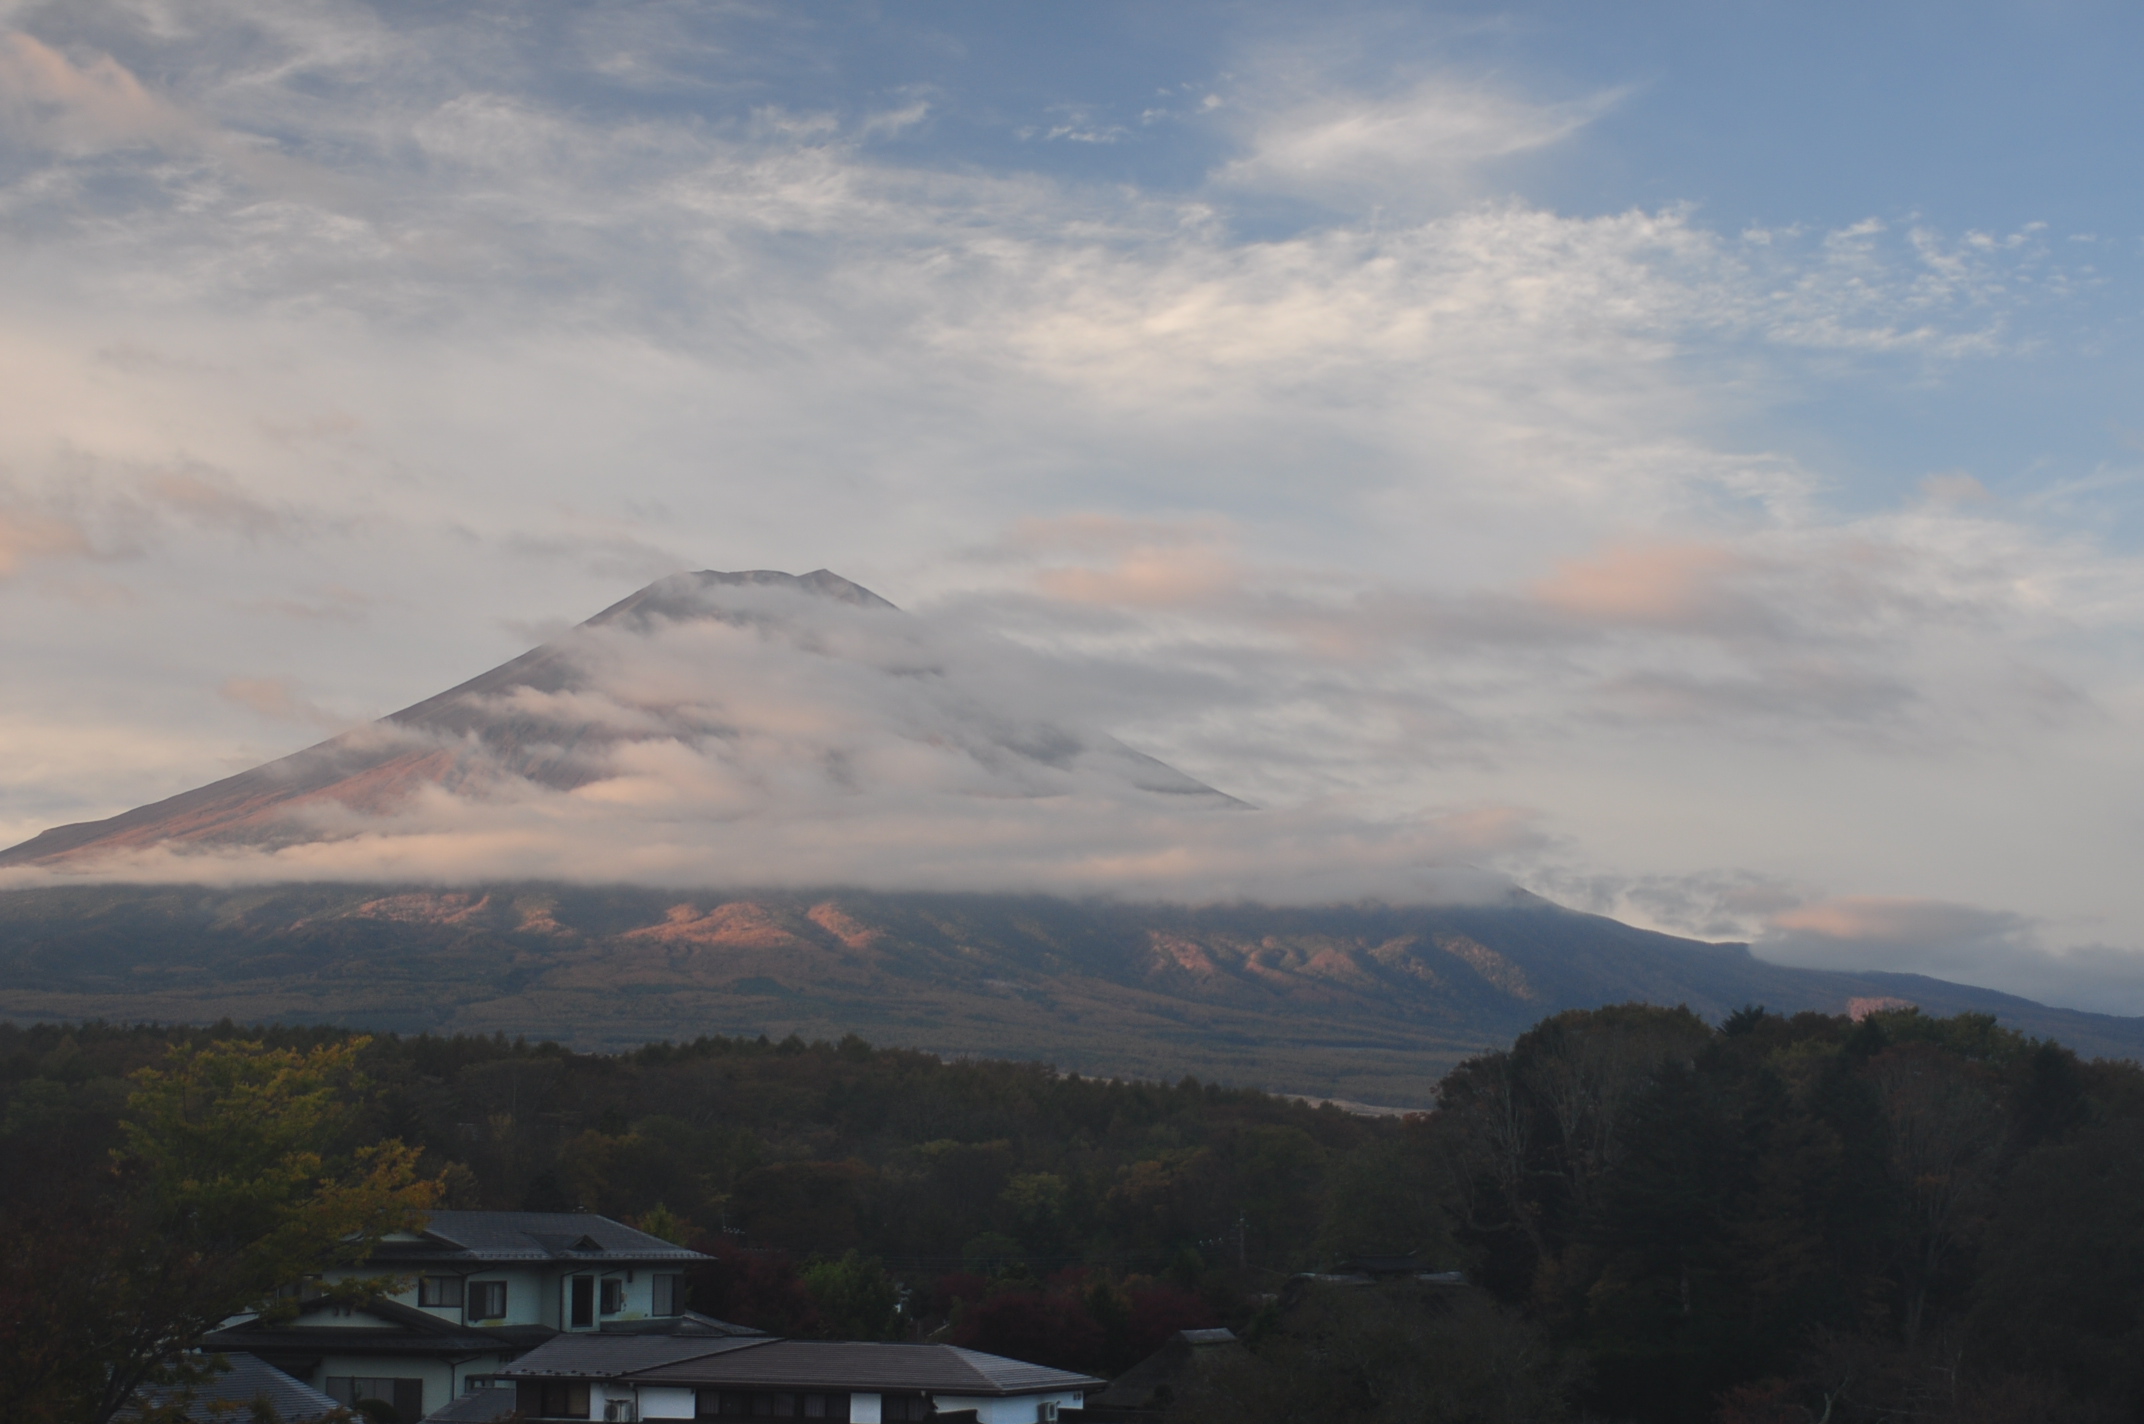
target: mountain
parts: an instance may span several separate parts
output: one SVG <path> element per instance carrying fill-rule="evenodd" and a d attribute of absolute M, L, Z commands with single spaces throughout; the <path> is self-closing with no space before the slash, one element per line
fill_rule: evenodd
<path fill-rule="evenodd" d="M 1080 1072 L 1175 1079 L 1180 1074 L 1373 1104 L 1422 1107 L 1448 1067 L 1558 1010 L 1634 1000 L 1684 1004 L 1713 1020 L 1746 1004 L 1831 1013 L 1909 1001 L 1932 1013 L 1989 1012 L 2006 1024 L 2098 1056 L 2144 1057 L 2144 1022 L 2042 1007 L 2007 995 L 1908 975 L 1831 973 L 1769 965 L 1744 949 L 1654 934 L 1513 891 L 1499 903 L 1440 907 L 1190 907 L 1027 896 L 774 891 L 746 895 L 522 883 L 459 888 L 310 885 L 243 888 L 72 886 L 0 893 L 0 1014 L 10 1018 L 336 1023 L 402 1031 L 509 1033 L 610 1050 L 709 1033 L 866 1039 L 954 1054 L 1043 1059 Z"/>
<path fill-rule="evenodd" d="M 509 1032 L 605 1049 L 713 1032 L 869 1039 L 944 1052 L 1045 1059 L 1087 1073 L 1210 1078 L 1372 1103 L 1422 1105 L 1449 1066 L 1559 1010 L 1643 999 L 1718 1017 L 1749 1003 L 1826 1012 L 1907 1000 L 1935 1013 L 1974 1009 L 2088 1053 L 2133 1056 L 2144 1050 L 2144 1022 L 2068 1012 L 1914 976 L 1797 971 L 1756 960 L 1745 947 L 1683 940 L 1560 908 L 1492 877 L 1433 871 L 1435 841 L 1258 810 L 1080 723 L 1077 690 L 1009 644 L 968 639 L 825 570 L 687 573 L 660 580 L 538 648 L 414 706 L 271 763 L 102 821 L 57 827 L 0 854 L 15 889 L 0 894 L 0 1014 L 17 1018 L 338 1023 L 398 1030 Z M 1004 885 L 1111 893 L 991 893 Z"/>
<path fill-rule="evenodd" d="M 738 693 L 759 697 L 800 665 L 824 683 L 825 664 L 849 675 L 845 684 L 806 688 L 801 701 L 896 711 L 880 740 L 955 749 L 971 795 L 1010 797 L 1049 794 L 1074 775 L 1136 794 L 1228 806 L 1233 799 L 1109 737 L 1001 706 L 957 683 L 950 695 L 915 694 L 948 683 L 942 650 L 919 640 L 891 602 L 824 569 L 801 576 L 772 571 L 682 573 L 656 582 L 590 618 L 569 633 L 431 698 L 284 758 L 107 819 L 56 827 L 0 853 L 0 866 L 73 866 L 155 847 L 196 852 L 222 847 L 278 847 L 392 828 L 432 787 L 471 802 L 497 802 L 538 790 L 569 794 L 621 776 L 628 749 L 681 748 L 718 761 L 798 764 L 835 786 L 852 777 L 857 753 L 837 740 L 775 745 L 732 702 Z M 711 631 L 743 635 L 714 642 L 673 636 Z M 764 655 L 769 644 L 786 658 L 770 666 Z"/>

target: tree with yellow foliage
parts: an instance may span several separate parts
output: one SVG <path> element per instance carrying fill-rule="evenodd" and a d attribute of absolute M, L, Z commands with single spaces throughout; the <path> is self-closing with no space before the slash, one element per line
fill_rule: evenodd
<path fill-rule="evenodd" d="M 365 1144 L 351 1140 L 366 1085 L 356 1063 L 366 1039 L 353 1038 L 304 1050 L 237 1041 L 175 1046 L 163 1063 L 134 1073 L 119 1145 L 99 1180 L 79 1193 L 55 1194 L 41 1209 L 9 1223 L 0 1244 L 0 1376 L 9 1381 L 8 1418 L 28 1424 L 103 1424 L 125 1409 L 134 1418 L 144 1386 L 177 1386 L 149 1416 L 179 1413 L 187 1385 L 208 1377 L 214 1363 L 188 1353 L 200 1338 L 233 1316 L 291 1309 L 285 1289 L 330 1267 L 362 1262 L 382 1235 L 420 1225 L 439 1188 L 417 1175 L 417 1150 L 394 1140 Z M 355 1296 L 384 1283 L 348 1282 L 339 1289 Z"/>

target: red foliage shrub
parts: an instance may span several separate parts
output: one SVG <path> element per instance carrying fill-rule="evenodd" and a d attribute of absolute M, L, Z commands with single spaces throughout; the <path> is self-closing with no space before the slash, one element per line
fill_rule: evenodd
<path fill-rule="evenodd" d="M 711 1264 L 695 1269 L 690 1278 L 692 1308 L 718 1318 L 784 1336 L 810 1338 L 821 1333 L 822 1324 L 816 1304 L 801 1277 L 797 1264 L 786 1252 L 743 1248 L 726 1237 L 702 1237 L 692 1243 L 693 1248 L 716 1258 Z"/>

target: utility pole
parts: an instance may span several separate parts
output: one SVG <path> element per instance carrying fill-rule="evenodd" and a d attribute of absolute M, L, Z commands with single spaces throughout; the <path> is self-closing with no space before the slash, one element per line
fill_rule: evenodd
<path fill-rule="evenodd" d="M 1247 1220 L 1244 1214 L 1240 1212 L 1236 1228 L 1239 1264 L 1239 1270 L 1247 1270 L 1247 1251 L 1246 1246 Z"/>

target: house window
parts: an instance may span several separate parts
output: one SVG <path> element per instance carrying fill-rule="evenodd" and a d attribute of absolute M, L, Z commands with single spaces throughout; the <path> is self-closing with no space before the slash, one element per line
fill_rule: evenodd
<path fill-rule="evenodd" d="M 802 1397 L 803 1417 L 814 1420 L 837 1421 L 847 1421 L 849 1417 L 849 1396 L 845 1394 L 807 1394 Z"/>
<path fill-rule="evenodd" d="M 426 1276 L 421 1279 L 419 1290 L 419 1305 L 426 1307 L 460 1307 L 463 1303 L 463 1278 L 451 1276 Z"/>
<path fill-rule="evenodd" d="M 930 1419 L 933 1411 L 931 1401 L 926 1396 L 885 1396 L 882 1400 L 882 1419 L 890 1424 L 894 1421 L 922 1421 Z"/>
<path fill-rule="evenodd" d="M 522 1381 L 519 1387 L 516 1403 L 519 1412 L 526 1417 L 550 1419 L 586 1419 L 590 1417 L 590 1385 L 584 1381 Z"/>
<path fill-rule="evenodd" d="M 652 1313 L 657 1316 L 677 1315 L 683 1312 L 686 1295 L 681 1276 L 674 1274 L 658 1274 L 653 1277 L 653 1302 Z"/>
<path fill-rule="evenodd" d="M 600 1312 L 607 1315 L 618 1314 L 626 1308 L 626 1283 L 618 1279 L 603 1279 L 600 1284 Z"/>
<path fill-rule="evenodd" d="M 467 1315 L 470 1320 L 504 1319 L 507 1313 L 507 1281 L 481 1281 L 469 1283 Z"/>
<path fill-rule="evenodd" d="M 524 1379 L 514 1404 L 529 1420 L 585 1420 L 587 1416 L 587 1380 L 579 1379 Z"/>
<path fill-rule="evenodd" d="M 378 1401 L 391 1407 L 397 1419 L 420 1420 L 424 1415 L 423 1380 L 379 1377 L 344 1377 L 328 1376 L 324 1392 L 341 1404 L 354 1408 L 364 1401 Z"/>

